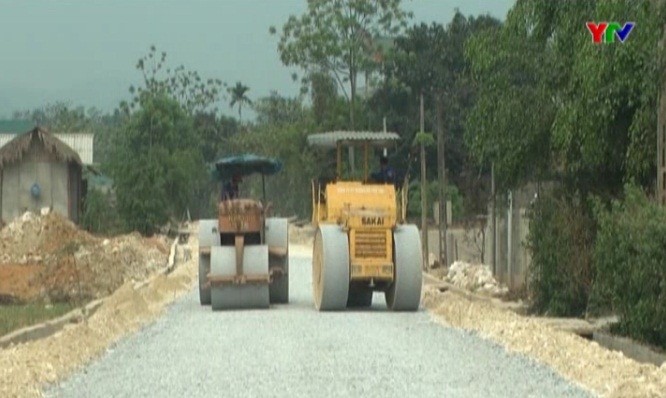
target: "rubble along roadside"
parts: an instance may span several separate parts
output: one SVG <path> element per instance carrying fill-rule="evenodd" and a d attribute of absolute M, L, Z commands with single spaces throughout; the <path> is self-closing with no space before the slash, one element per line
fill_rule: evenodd
<path fill-rule="evenodd" d="M 192 232 L 188 243 L 182 246 L 178 252 L 176 262 L 177 266 L 168 274 L 154 272 L 142 283 L 131 280 L 124 283 L 108 297 L 94 314 L 83 322 L 65 326 L 63 330 L 47 338 L 6 348 L 0 350 L 0 396 L 14 397 L 41 396 L 41 388 L 48 384 L 56 382 L 103 353 L 110 346 L 126 335 L 136 331 L 162 314 L 166 305 L 190 290 L 197 279 L 196 252 L 198 241 Z"/>
<path fill-rule="evenodd" d="M 666 362 L 659 367 L 651 364 L 642 364 L 624 356 L 621 352 L 608 350 L 597 343 L 568 332 L 557 330 L 538 319 L 519 315 L 512 311 L 500 308 L 489 301 L 473 300 L 451 291 L 441 292 L 437 286 L 425 286 L 423 304 L 431 313 L 435 321 L 450 326 L 475 331 L 482 337 L 497 342 L 508 350 L 526 355 L 553 368 L 558 373 L 599 396 L 613 398 L 663 397 L 666 390 Z"/>

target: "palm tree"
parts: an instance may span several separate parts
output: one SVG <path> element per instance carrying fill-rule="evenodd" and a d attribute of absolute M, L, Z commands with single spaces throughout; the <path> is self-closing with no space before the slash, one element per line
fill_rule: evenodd
<path fill-rule="evenodd" d="M 235 86 L 228 88 L 228 91 L 231 96 L 231 101 L 229 106 L 233 108 L 237 103 L 238 106 L 239 122 L 242 122 L 242 105 L 245 104 L 251 105 L 252 101 L 245 95 L 249 91 L 249 87 L 244 85 L 239 81 Z"/>

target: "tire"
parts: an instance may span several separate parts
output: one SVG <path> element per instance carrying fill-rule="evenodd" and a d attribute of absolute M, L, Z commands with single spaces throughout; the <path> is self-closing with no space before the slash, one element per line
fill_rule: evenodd
<path fill-rule="evenodd" d="M 201 305 L 211 305 L 211 294 L 210 287 L 203 288 L 207 281 L 206 277 L 210 269 L 210 256 L 206 255 L 206 256 L 199 255 L 199 295 Z"/>
<path fill-rule="evenodd" d="M 349 247 L 347 234 L 337 225 L 320 225 L 315 236 L 313 252 L 313 272 L 312 276 L 314 305 L 318 311 L 331 311 L 342 310 L 346 308 L 349 289 Z"/>
<path fill-rule="evenodd" d="M 420 234 L 418 228 L 413 225 L 403 225 L 396 228 L 394 235 L 394 280 L 385 293 L 386 303 L 390 310 L 397 311 L 414 311 L 418 310 L 420 304 L 422 285 L 422 264 L 423 260 L 422 255 Z"/>
<path fill-rule="evenodd" d="M 265 240 L 267 245 L 270 247 L 274 246 L 286 249 L 287 253 L 286 257 L 271 257 L 269 254 L 269 269 L 278 265 L 283 271 L 282 275 L 274 279 L 269 288 L 270 303 L 287 304 L 289 301 L 289 257 L 288 250 L 289 246 L 288 229 L 288 221 L 284 218 L 268 218 L 266 221 L 266 235 Z"/>
<path fill-rule="evenodd" d="M 218 220 L 214 219 L 204 219 L 199 221 L 198 240 L 199 238 L 199 248 L 204 247 L 209 247 L 220 246 L 220 235 L 218 231 Z M 210 254 L 204 255 L 202 256 L 199 251 L 199 267 L 198 271 L 199 275 L 199 296 L 201 305 L 211 305 L 211 298 L 210 287 L 204 288 L 207 281 L 206 277 L 210 269 Z"/>

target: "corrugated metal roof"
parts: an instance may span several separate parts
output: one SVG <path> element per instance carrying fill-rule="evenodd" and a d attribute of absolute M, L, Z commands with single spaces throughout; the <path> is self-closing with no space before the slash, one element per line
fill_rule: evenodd
<path fill-rule="evenodd" d="M 56 133 L 53 135 L 72 148 L 80 157 L 84 165 L 88 165 L 93 164 L 93 154 L 94 134 L 90 133 Z"/>
<path fill-rule="evenodd" d="M 327 148 L 335 148 L 338 142 L 343 145 L 360 144 L 364 142 L 368 142 L 372 146 L 386 147 L 395 143 L 400 137 L 397 133 L 391 132 L 352 131 L 335 131 L 331 132 L 312 134 L 307 137 L 308 144 L 312 146 Z"/>
<path fill-rule="evenodd" d="M 13 139 L 16 134 L 0 134 L 0 148 L 2 147 L 12 139 Z"/>
<path fill-rule="evenodd" d="M 79 156 L 83 164 L 88 165 L 93 164 L 93 152 L 94 134 L 90 133 L 54 133 L 53 135 L 74 150 Z M 0 149 L 16 135 L 17 134 L 0 134 Z"/>

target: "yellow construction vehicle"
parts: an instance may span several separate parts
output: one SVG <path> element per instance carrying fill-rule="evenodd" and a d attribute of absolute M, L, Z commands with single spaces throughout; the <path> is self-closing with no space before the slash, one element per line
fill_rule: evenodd
<path fill-rule="evenodd" d="M 281 171 L 282 165 L 278 160 L 247 154 L 217 160 L 213 173 L 215 179 L 224 180 L 236 176 L 247 176 L 253 174 L 261 174 L 262 180 L 263 200 L 240 198 L 222 198 L 218 205 L 218 219 L 200 220 L 199 227 L 199 282 L 200 304 L 205 305 L 211 304 L 213 310 L 249 308 L 267 308 L 272 303 L 289 303 L 288 256 L 288 219 L 268 217 L 271 205 L 266 203 L 264 177 Z"/>
<path fill-rule="evenodd" d="M 338 160 L 334 178 L 330 181 L 312 180 L 312 222 L 317 228 L 314 242 L 312 283 L 315 307 L 319 310 L 339 310 L 349 307 L 368 307 L 372 305 L 373 291 L 384 291 L 388 308 L 397 311 L 416 311 L 420 303 L 422 283 L 422 254 L 420 234 L 416 226 L 405 223 L 407 191 L 405 182 L 398 196 L 394 184 L 376 183 L 368 179 L 368 159 L 371 148 L 388 147 L 400 139 L 396 133 L 376 132 L 331 132 L 308 135 L 308 144 L 314 147 L 336 150 Z M 363 178 L 342 177 L 342 149 L 349 146 L 362 147 L 364 155 Z"/>

